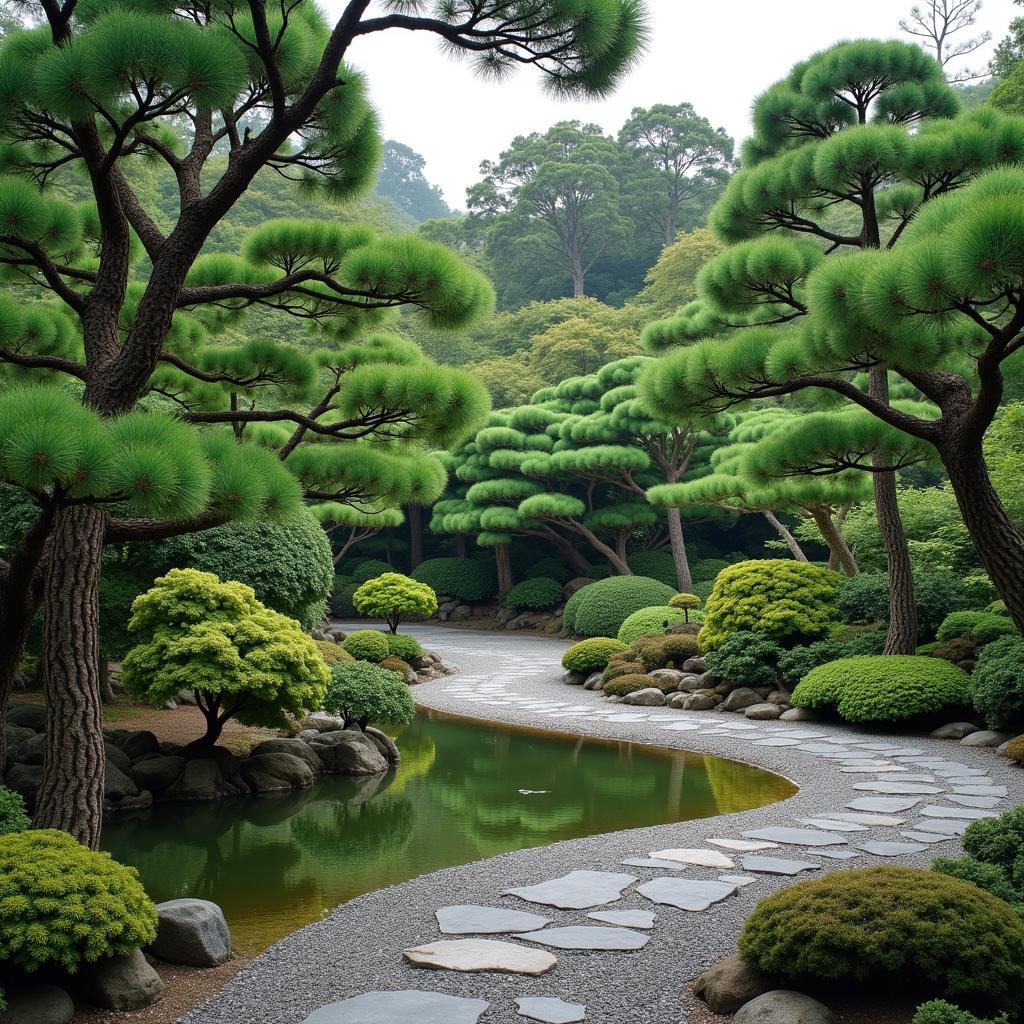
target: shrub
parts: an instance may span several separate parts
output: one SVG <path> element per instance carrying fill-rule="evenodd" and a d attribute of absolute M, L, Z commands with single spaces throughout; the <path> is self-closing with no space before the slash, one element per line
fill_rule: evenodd
<path fill-rule="evenodd" d="M 632 649 L 642 665 L 645 672 L 650 672 L 660 668 L 680 669 L 685 662 L 699 653 L 699 648 L 695 637 L 687 635 L 671 634 L 664 636 L 644 637 L 637 641 Z"/>
<path fill-rule="evenodd" d="M 704 651 L 714 650 L 724 642 L 730 633 L 746 630 L 762 633 L 786 645 L 820 638 L 836 620 L 835 602 L 838 584 L 841 578 L 838 574 L 814 565 L 787 560 L 752 560 L 738 563 L 720 573 L 705 609 L 705 623 L 698 637 Z"/>
<path fill-rule="evenodd" d="M 627 562 L 634 575 L 653 578 L 675 590 L 677 586 L 677 570 L 671 553 L 664 551 L 644 551 L 628 555 Z"/>
<path fill-rule="evenodd" d="M 348 635 L 343 643 L 344 649 L 356 660 L 378 663 L 390 654 L 388 635 L 379 630 L 358 630 Z"/>
<path fill-rule="evenodd" d="M 367 559 L 354 563 L 352 569 L 352 575 L 354 582 L 361 584 L 385 574 L 393 573 L 394 569 L 389 563 L 378 559 Z"/>
<path fill-rule="evenodd" d="M 618 630 L 618 639 L 627 644 L 631 644 L 641 637 L 649 635 L 665 635 L 672 623 L 685 621 L 684 612 L 666 605 L 639 609 L 627 617 Z"/>
<path fill-rule="evenodd" d="M 624 696 L 630 693 L 643 689 L 654 687 L 658 687 L 658 683 L 643 674 L 624 674 L 603 685 L 602 689 L 606 695 Z"/>
<path fill-rule="evenodd" d="M 950 613 L 970 607 L 970 598 L 962 578 L 951 572 L 940 570 L 936 571 L 918 571 L 914 572 L 915 597 L 920 635 L 926 638 L 934 637 L 944 618 Z M 887 575 L 883 573 L 862 573 L 855 577 L 842 579 L 836 606 L 841 620 L 853 624 L 889 622 L 889 591 Z"/>
<path fill-rule="evenodd" d="M 707 668 L 731 683 L 744 686 L 759 686 L 770 685 L 780 678 L 779 661 L 783 651 L 779 644 L 769 636 L 758 632 L 741 631 L 730 634 L 718 648 L 705 656 Z"/>
<path fill-rule="evenodd" d="M 359 588 L 360 584 L 353 582 L 339 582 L 346 578 L 338 576 L 335 581 L 329 601 L 330 612 L 335 618 L 348 619 L 357 617 L 357 612 L 353 601 L 355 592 Z"/>
<path fill-rule="evenodd" d="M 643 664 L 638 661 L 626 660 L 622 661 L 609 662 L 608 666 L 603 670 L 601 679 L 602 687 L 608 682 L 626 675 L 640 675 L 644 674 L 646 670 Z"/>
<path fill-rule="evenodd" d="M 709 558 L 696 561 L 691 565 L 691 577 L 695 583 L 712 583 L 721 572 L 730 567 L 731 563 L 724 559 Z"/>
<path fill-rule="evenodd" d="M 415 705 L 403 677 L 395 672 L 365 661 L 355 661 L 348 664 L 336 666 L 332 669 L 331 678 L 323 704 L 324 711 L 344 717 L 346 724 L 356 723 L 363 732 L 371 721 L 393 725 L 407 725 L 415 716 Z"/>
<path fill-rule="evenodd" d="M 815 668 L 843 657 L 846 653 L 844 646 L 834 639 L 825 639 L 806 645 L 802 645 L 780 653 L 777 665 L 779 677 L 791 688 Z"/>
<path fill-rule="evenodd" d="M 564 560 L 556 557 L 546 557 L 535 560 L 531 560 L 528 569 L 531 578 L 546 577 L 554 579 L 563 585 L 568 582 L 574 574 Z M 523 575 L 523 579 L 528 578 Z"/>
<path fill-rule="evenodd" d="M 981 1001 L 998 1007 L 1015 1005 L 1024 981 L 1024 924 L 1005 903 L 967 882 L 929 871 L 902 866 L 847 870 L 788 886 L 761 900 L 745 924 L 738 944 L 743 961 L 786 983 L 838 981 L 880 983 L 922 979 L 946 996 Z"/>
<path fill-rule="evenodd" d="M 971 703 L 971 679 L 964 671 L 949 663 L 925 656 L 874 655 L 839 659 L 812 670 L 793 691 L 793 705 L 815 708 L 834 704 L 842 718 L 852 722 L 895 721 Z"/>
<path fill-rule="evenodd" d="M 386 573 L 362 583 L 354 593 L 353 604 L 361 615 L 384 618 L 392 634 L 396 633 L 398 625 L 402 618 L 409 615 L 428 617 L 437 612 L 437 601 L 435 592 L 428 586 L 402 574 L 391 572 Z"/>
<path fill-rule="evenodd" d="M 1011 620 L 999 614 L 983 611 L 959 611 L 950 614 L 943 620 L 936 634 L 938 641 L 947 641 L 962 637 L 969 637 L 978 648 L 1003 636 L 1019 634 Z"/>
<path fill-rule="evenodd" d="M 1019 730 L 1024 726 L 1024 638 L 1016 635 L 1001 638 L 985 646 L 980 654 L 972 676 L 974 706 L 984 717 L 989 728 Z"/>
<path fill-rule="evenodd" d="M 400 657 L 393 655 L 389 655 L 379 663 L 379 667 L 402 675 L 404 681 L 407 673 L 412 671 L 411 665 Z"/>
<path fill-rule="evenodd" d="M 1002 868 L 1011 884 L 1020 892 L 1024 892 L 1024 806 L 1019 806 L 994 818 L 982 819 L 972 823 L 964 833 L 963 846 L 966 853 L 980 861 Z"/>
<path fill-rule="evenodd" d="M 563 611 L 563 624 L 566 630 L 570 632 L 578 632 L 576 625 L 576 614 L 583 601 L 584 593 L 592 584 L 588 584 L 574 592 L 566 601 Z"/>
<path fill-rule="evenodd" d="M 342 645 L 329 641 L 314 640 L 314 642 L 328 668 L 340 663 L 352 661 L 353 659 L 352 655 L 344 649 Z"/>
<path fill-rule="evenodd" d="M 388 654 L 409 661 L 423 656 L 423 648 L 417 640 L 409 635 L 397 634 L 387 634 Z"/>
<path fill-rule="evenodd" d="M 589 585 L 580 591 L 581 598 L 575 611 L 573 628 L 576 632 L 590 637 L 615 636 L 625 620 L 635 611 L 654 606 L 664 606 L 674 594 L 673 589 L 654 579 L 638 576 L 608 577 Z"/>
<path fill-rule="evenodd" d="M 941 659 L 956 664 L 967 660 L 973 661 L 977 653 L 973 642 L 967 635 L 953 638 L 947 641 L 937 641 L 931 644 L 924 645 L 918 649 L 918 653 L 925 653 L 932 657 Z"/>
<path fill-rule="evenodd" d="M 69 834 L 55 830 L 40 830 L 0 836 L 0 959 L 30 972 L 50 963 L 72 971 L 102 958 L 130 953 L 156 939 L 157 911 L 139 881 L 136 870 L 117 863 L 108 854 L 94 852 L 78 844 Z"/>
<path fill-rule="evenodd" d="M 299 623 L 260 604 L 251 588 L 237 582 L 221 582 L 213 574 L 190 569 L 175 569 L 155 581 L 153 588 L 135 600 L 129 628 L 140 641 L 123 659 L 120 680 L 131 695 L 161 707 L 183 689 L 191 689 L 207 722 L 206 745 L 216 743 L 225 722 L 233 716 L 245 724 L 286 728 L 290 717 L 302 718 L 321 704 L 329 674 L 316 643 L 301 630 Z"/>
<path fill-rule="evenodd" d="M 413 570 L 412 578 L 431 587 L 436 594 L 471 602 L 484 601 L 494 596 L 497 586 L 494 565 L 489 561 L 452 557 L 427 559 Z"/>
<path fill-rule="evenodd" d="M 702 602 L 700 597 L 693 593 L 679 593 L 672 597 L 668 603 L 670 607 L 676 608 L 684 611 L 684 621 L 689 621 L 689 613 L 700 608 Z"/>
<path fill-rule="evenodd" d="M 512 588 L 506 596 L 504 602 L 505 606 L 512 609 L 546 610 L 561 604 L 563 599 L 562 585 L 556 580 L 549 577 L 537 576 L 525 580 Z"/>
<path fill-rule="evenodd" d="M 1008 636 L 1020 636 L 1020 632 L 1012 622 L 1005 617 L 996 614 L 979 621 L 972 629 L 970 635 L 977 647 L 983 647 L 1001 638 Z"/>
<path fill-rule="evenodd" d="M 980 1018 L 943 1000 L 933 1000 L 919 1006 L 911 1024 L 1009 1024 L 1009 1020 L 1004 1013 L 995 1018 Z"/>
<path fill-rule="evenodd" d="M 612 655 L 627 651 L 627 645 L 619 640 L 603 637 L 595 637 L 575 643 L 563 653 L 562 666 L 568 670 L 588 673 L 605 669 Z"/>
<path fill-rule="evenodd" d="M 1014 907 L 1018 914 L 1024 914 L 1024 904 L 1021 893 L 1012 884 L 1005 869 L 999 865 L 984 862 L 970 856 L 952 859 L 944 857 L 934 858 L 932 865 L 932 870 L 972 883 Z"/>
<path fill-rule="evenodd" d="M 1004 752 L 1006 757 L 1013 761 L 1024 761 L 1024 735 L 1010 739 L 1006 745 Z"/>
<path fill-rule="evenodd" d="M 0 836 L 23 832 L 29 828 L 30 820 L 27 814 L 24 801 L 20 794 L 3 786 L 0 786 Z"/>

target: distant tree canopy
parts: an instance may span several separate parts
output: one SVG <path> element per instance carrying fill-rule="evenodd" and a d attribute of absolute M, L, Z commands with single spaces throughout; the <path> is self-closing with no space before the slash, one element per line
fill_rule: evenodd
<path fill-rule="evenodd" d="M 430 183 L 424 173 L 425 160 L 421 155 L 405 144 L 388 139 L 383 145 L 382 165 L 375 190 L 376 195 L 392 200 L 417 222 L 449 217 L 452 212 L 448 206 L 439 187 Z"/>

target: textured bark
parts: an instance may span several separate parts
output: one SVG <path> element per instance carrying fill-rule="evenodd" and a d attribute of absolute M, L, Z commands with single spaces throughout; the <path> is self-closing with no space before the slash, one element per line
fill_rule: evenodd
<path fill-rule="evenodd" d="M 669 531 L 670 547 L 676 571 L 677 589 L 682 593 L 692 593 L 693 584 L 679 508 L 671 507 L 666 510 Z"/>
<path fill-rule="evenodd" d="M 509 545 L 505 543 L 496 545 L 494 549 L 497 573 L 498 591 L 499 598 L 503 598 L 512 588 L 513 584 Z"/>
<path fill-rule="evenodd" d="M 808 558 L 791 532 L 771 511 L 766 510 L 762 513 L 766 519 L 778 533 L 787 546 L 796 561 L 808 563 Z"/>
<path fill-rule="evenodd" d="M 852 552 L 848 545 L 842 532 L 833 520 L 828 509 L 817 505 L 812 511 L 813 519 L 830 551 L 829 567 L 842 570 L 848 577 L 853 577 L 859 574 L 859 570 Z"/>
<path fill-rule="evenodd" d="M 634 575 L 627 562 L 619 556 L 617 552 L 598 538 L 590 529 L 577 522 L 570 526 L 588 541 L 602 556 L 606 559 L 618 575 Z"/>

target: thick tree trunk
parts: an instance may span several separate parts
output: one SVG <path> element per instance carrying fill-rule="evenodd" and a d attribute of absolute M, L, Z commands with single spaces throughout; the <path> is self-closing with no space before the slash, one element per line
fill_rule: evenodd
<path fill-rule="evenodd" d="M 578 298 L 585 295 L 585 272 L 580 255 L 575 253 L 570 256 L 570 272 L 573 283 L 573 289 L 574 297 Z"/>
<path fill-rule="evenodd" d="M 829 568 L 841 568 L 844 574 L 852 578 L 860 573 L 852 552 L 848 545 L 842 532 L 833 520 L 828 509 L 818 506 L 811 510 L 814 521 L 817 527 L 830 551 Z"/>
<path fill-rule="evenodd" d="M 455 538 L 456 557 L 463 558 L 467 558 L 467 543 L 465 535 L 457 534 Z"/>
<path fill-rule="evenodd" d="M 410 571 L 416 568 L 423 560 L 423 518 L 421 505 L 412 505 L 407 507 L 407 518 L 410 535 Z"/>
<path fill-rule="evenodd" d="M 577 576 L 584 577 L 589 575 L 589 565 L 586 560 L 569 540 L 548 527 L 543 527 L 538 531 L 534 531 L 530 534 L 539 536 L 549 541 L 568 563 Z"/>
<path fill-rule="evenodd" d="M 807 563 L 808 559 L 799 544 L 797 540 L 788 528 L 769 510 L 764 510 L 763 515 L 776 531 L 787 546 L 796 561 Z"/>
<path fill-rule="evenodd" d="M 101 835 L 105 769 L 98 634 L 100 570 L 107 514 L 85 505 L 62 510 L 55 520 L 45 587 L 44 644 L 44 689 L 47 705 L 47 730 L 42 779 L 33 826 L 64 830 L 90 849 L 97 849 Z"/>
<path fill-rule="evenodd" d="M 577 522 L 572 527 L 590 543 L 609 563 L 618 575 L 634 575 L 627 562 L 617 554 L 615 550 L 601 540 L 588 528 Z"/>
<path fill-rule="evenodd" d="M 682 593 L 692 593 L 693 587 L 693 582 L 686 549 L 684 534 L 682 526 L 680 510 L 674 507 L 669 507 L 666 511 L 668 523 L 671 552 L 675 566 L 678 590 Z"/>
<path fill-rule="evenodd" d="M 497 572 L 498 592 L 499 598 L 504 598 L 512 588 L 513 585 L 509 543 L 497 544 L 494 549 Z"/>
<path fill-rule="evenodd" d="M 627 562 L 628 556 L 628 552 L 627 547 L 629 538 L 632 532 L 632 528 L 628 530 L 617 530 L 615 534 L 615 550 L 617 555 L 623 562 Z"/>

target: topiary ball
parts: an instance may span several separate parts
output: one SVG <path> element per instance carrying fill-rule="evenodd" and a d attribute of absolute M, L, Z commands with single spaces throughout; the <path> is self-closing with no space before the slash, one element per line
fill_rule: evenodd
<path fill-rule="evenodd" d="M 410 661 L 414 658 L 422 657 L 424 652 L 422 647 L 416 639 L 410 636 L 402 634 L 386 634 L 388 654 L 398 657 L 406 661 Z"/>
<path fill-rule="evenodd" d="M 605 694 L 611 696 L 624 696 L 636 691 L 653 687 L 658 688 L 658 683 L 643 674 L 624 674 L 602 685 Z"/>
<path fill-rule="evenodd" d="M 412 578 L 431 587 L 437 595 L 450 597 L 469 602 L 479 602 L 494 597 L 497 588 L 496 573 L 492 562 L 465 558 L 447 557 L 426 560 L 416 567 L 411 574 Z"/>
<path fill-rule="evenodd" d="M 591 637 L 607 637 L 616 636 L 620 627 L 631 614 L 641 609 L 656 606 L 666 606 L 668 601 L 675 593 L 673 589 L 656 580 L 638 576 L 620 576 L 597 581 L 582 589 L 574 598 L 578 597 L 578 604 L 574 607 L 573 621 L 569 628 L 580 634 Z"/>
<path fill-rule="evenodd" d="M 563 653 L 562 666 L 568 670 L 588 673 L 603 670 L 613 655 L 624 652 L 628 649 L 626 644 L 618 640 L 604 637 L 595 637 L 575 643 Z"/>
<path fill-rule="evenodd" d="M 388 635 L 380 631 L 374 630 L 359 630 L 348 635 L 343 643 L 344 649 L 356 660 L 378 663 L 390 654 Z"/>
<path fill-rule="evenodd" d="M 562 603 L 563 595 L 562 585 L 556 580 L 548 577 L 532 577 L 514 586 L 504 598 L 505 607 L 516 610 L 547 610 Z"/>
<path fill-rule="evenodd" d="M 645 636 L 636 641 L 631 650 L 643 666 L 645 673 L 661 668 L 681 669 L 685 662 L 699 653 L 699 647 L 694 636 L 679 634 L 671 634 L 664 636 Z"/>
<path fill-rule="evenodd" d="M 618 631 L 618 639 L 627 644 L 632 644 L 642 636 L 666 634 L 673 623 L 685 621 L 685 615 L 682 610 L 667 605 L 641 609 L 628 616 Z"/>
<path fill-rule="evenodd" d="M 946 616 L 936 634 L 938 640 L 943 642 L 962 637 L 969 637 L 976 647 L 981 647 L 1005 636 L 1021 636 L 1009 617 L 986 611 L 958 611 Z"/>

